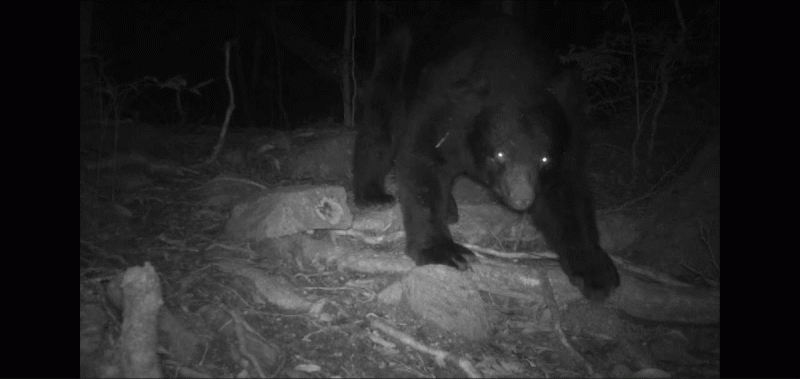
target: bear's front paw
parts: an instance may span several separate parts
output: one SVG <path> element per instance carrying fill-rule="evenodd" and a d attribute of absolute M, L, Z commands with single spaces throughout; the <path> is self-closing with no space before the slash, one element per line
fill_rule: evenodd
<path fill-rule="evenodd" d="M 417 265 L 437 264 L 441 264 L 450 266 L 462 271 L 466 270 L 470 268 L 470 262 L 474 262 L 478 259 L 473 252 L 463 246 L 451 241 L 433 245 L 423 249 L 419 253 L 417 261 Z"/>
<path fill-rule="evenodd" d="M 569 276 L 571 284 L 575 285 L 588 300 L 600 302 L 604 301 L 620 284 L 620 278 L 617 269 L 609 257 L 606 262 L 598 266 L 589 268 L 576 272 Z"/>

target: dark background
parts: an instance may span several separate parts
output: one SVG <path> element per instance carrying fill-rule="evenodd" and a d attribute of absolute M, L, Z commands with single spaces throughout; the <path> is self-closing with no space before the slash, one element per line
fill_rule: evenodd
<path fill-rule="evenodd" d="M 212 83 L 199 89 L 200 95 L 186 93 L 181 99 L 186 113 L 185 122 L 221 124 L 228 102 L 228 93 L 225 85 L 223 45 L 229 40 L 234 41 L 231 72 L 237 99 L 237 107 L 231 125 L 281 128 L 294 128 L 312 120 L 331 117 L 342 120 L 342 108 L 338 69 L 345 22 L 345 3 L 340 1 L 288 2 L 180 2 L 91 2 L 90 55 L 82 60 L 91 62 L 92 70 L 105 81 L 114 85 L 133 83 L 145 77 L 154 77 L 162 83 L 180 74 L 189 87 L 213 78 Z M 640 80 L 650 80 L 665 50 L 664 40 L 677 41 L 681 28 L 674 2 L 612 2 L 525 1 L 511 3 L 515 19 L 574 66 L 574 47 L 595 48 L 602 45 L 605 53 L 617 57 L 619 67 L 604 74 L 617 87 L 625 87 L 633 67 L 630 39 L 632 25 L 637 35 Z M 434 35 L 457 19 L 500 12 L 501 1 L 462 2 L 360 1 L 356 3 L 355 72 L 359 84 L 369 76 L 377 42 L 399 25 L 408 23 L 413 29 Z M 687 1 L 679 3 L 680 12 L 689 31 L 684 33 L 679 71 L 671 81 L 673 94 L 696 89 L 704 85 L 716 89 L 717 95 L 704 89 L 703 98 L 718 97 L 718 58 L 719 44 L 718 3 L 710 1 Z M 122 105 L 122 114 L 147 123 L 175 123 L 182 120 L 175 107 L 175 91 L 149 86 L 128 95 Z M 618 98 L 617 94 L 628 91 L 618 88 L 613 94 L 602 94 L 596 79 L 591 86 L 594 118 L 611 125 L 620 113 L 632 111 L 618 103 L 633 101 Z M 613 108 L 602 107 L 610 98 L 617 102 Z M 286 111 L 287 121 L 278 107 L 281 102 Z M 580 64 L 587 73 L 586 61 Z"/>

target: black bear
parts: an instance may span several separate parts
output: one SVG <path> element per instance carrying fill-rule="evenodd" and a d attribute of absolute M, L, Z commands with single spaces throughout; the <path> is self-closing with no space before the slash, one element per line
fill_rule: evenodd
<path fill-rule="evenodd" d="M 454 181 L 459 175 L 466 175 L 491 189 L 509 208 L 532 213 L 533 222 L 559 257 L 562 268 L 587 299 L 604 300 L 619 284 L 619 275 L 611 259 L 600 247 L 592 196 L 585 177 L 585 146 L 582 140 L 579 82 L 559 67 L 553 54 L 534 39 L 528 38 L 513 21 L 503 18 L 462 21 L 437 45 L 424 42 L 413 45 L 409 28 L 400 28 L 379 52 L 372 78 L 365 115 L 356 140 L 354 159 L 354 193 L 357 206 L 371 206 L 390 203 L 395 199 L 385 191 L 384 180 L 393 165 L 396 169 L 407 241 L 406 252 L 418 265 L 443 264 L 464 270 L 475 257 L 471 251 L 453 241 L 448 225 L 458 219 L 457 207 L 451 192 Z"/>

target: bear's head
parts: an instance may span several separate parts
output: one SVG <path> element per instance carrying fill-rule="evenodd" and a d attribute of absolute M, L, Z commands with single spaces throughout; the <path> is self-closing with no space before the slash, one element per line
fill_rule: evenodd
<path fill-rule="evenodd" d="M 510 207 L 516 210 L 527 210 L 532 205 L 536 195 L 537 182 L 542 170 L 547 170 L 558 164 L 562 157 L 564 131 L 569 130 L 564 112 L 551 93 L 543 93 L 528 99 L 489 103 L 476 116 L 467 139 L 477 168 L 482 180 Z"/>

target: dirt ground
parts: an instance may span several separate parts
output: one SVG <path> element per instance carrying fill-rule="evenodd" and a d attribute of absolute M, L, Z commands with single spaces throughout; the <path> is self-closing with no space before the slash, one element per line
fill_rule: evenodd
<path fill-rule="evenodd" d="M 404 296 L 393 296 L 389 289 L 405 280 L 410 266 L 402 252 L 402 233 L 354 210 L 352 223 L 379 223 L 377 234 L 354 233 L 296 226 L 298 233 L 255 241 L 231 238 L 229 221 L 239 212 L 237 207 L 277 188 L 305 185 L 340 186 L 348 191 L 352 133 L 324 123 L 289 133 L 252 130 L 232 132 L 218 163 L 202 166 L 188 164 L 205 158 L 216 140 L 215 130 L 200 128 L 176 135 L 147 125 L 126 125 L 112 157 L 99 128 L 82 131 L 81 170 L 81 377 L 115 377 L 131 371 L 131 357 L 150 357 L 150 372 L 172 377 L 580 377 L 589 376 L 720 377 L 718 307 L 714 323 L 692 323 L 650 319 L 630 311 L 643 302 L 590 304 L 561 290 L 556 280 L 533 294 L 480 288 L 478 301 L 487 319 L 487 337 L 471 337 L 424 317 Z M 705 293 L 719 294 L 719 181 L 707 172 L 719 168 L 719 144 L 698 164 L 686 164 L 670 184 L 654 189 L 645 183 L 621 187 L 613 174 L 614 162 L 594 160 L 590 178 L 598 189 L 599 219 L 604 248 L 617 258 L 624 275 L 644 277 L 637 264 L 686 282 Z M 133 317 L 130 310 L 144 304 L 130 299 L 131 267 L 152 267 L 151 284 L 164 303 L 150 314 L 151 342 L 126 340 Z M 535 237 L 518 238 L 513 250 L 511 237 L 483 228 L 484 237 L 468 242 L 499 251 L 537 251 Z M 380 256 L 370 268 L 346 263 L 348 252 L 368 251 Z M 491 203 L 479 190 L 466 186 L 457 196 L 459 203 Z M 593 144 L 593 157 L 613 157 L 606 142 Z M 325 260 L 309 252 L 314 243 L 324 247 Z M 541 263 L 518 263 L 534 271 Z M 347 214 L 352 204 L 340 201 Z M 663 297 L 677 296 L 671 289 Z"/>

